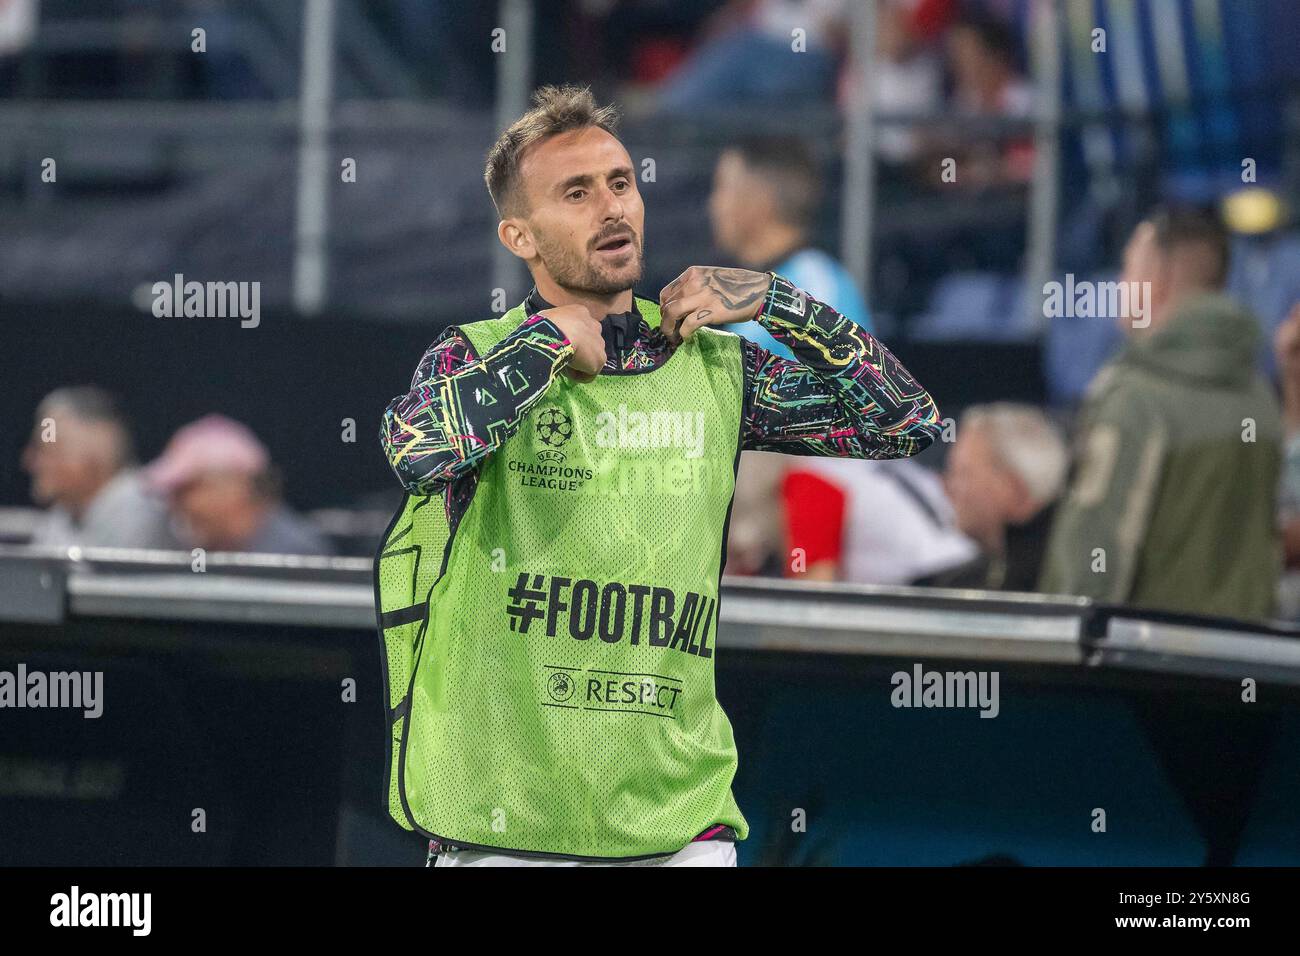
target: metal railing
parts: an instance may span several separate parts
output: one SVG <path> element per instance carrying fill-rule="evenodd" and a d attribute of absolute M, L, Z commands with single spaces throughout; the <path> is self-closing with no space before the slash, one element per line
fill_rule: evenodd
<path fill-rule="evenodd" d="M 723 577 L 719 646 L 777 652 L 983 660 L 1238 678 L 1300 686 L 1300 629 L 1285 626 L 1263 627 L 1219 619 L 1144 613 L 1072 597 L 983 591 L 886 587 Z M 359 629 L 375 627 L 372 561 L 361 558 L 208 553 L 201 573 L 193 570 L 189 553 L 103 549 L 46 549 L 0 545 L 0 620 L 57 623 L 67 618 L 114 618 Z"/>

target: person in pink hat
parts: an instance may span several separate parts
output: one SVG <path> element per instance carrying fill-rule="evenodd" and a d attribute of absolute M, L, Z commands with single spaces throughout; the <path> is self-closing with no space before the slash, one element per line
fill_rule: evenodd
<path fill-rule="evenodd" d="M 321 534 L 281 502 L 278 474 L 263 443 L 243 424 L 214 413 L 185 426 L 174 435 L 160 457 L 145 469 L 145 482 L 151 490 L 168 498 L 177 536 L 188 545 L 209 550 L 297 554 L 325 554 L 332 550 Z"/>

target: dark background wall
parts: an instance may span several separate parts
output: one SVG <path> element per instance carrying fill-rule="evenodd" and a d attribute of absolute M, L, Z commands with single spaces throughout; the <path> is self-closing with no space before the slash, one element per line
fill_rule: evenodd
<path fill-rule="evenodd" d="M 1294 687 L 1260 683 L 1260 703 L 1243 707 L 1236 681 L 1104 668 L 998 661 L 1000 710 L 995 720 L 965 708 L 902 709 L 891 706 L 892 672 L 911 670 L 916 659 L 731 649 L 718 658 L 718 695 L 733 725 L 740 759 L 734 792 L 752 831 L 737 853 L 742 865 L 949 865 L 997 860 L 1034 865 L 1298 865 L 1300 698 Z M 8 710 L 0 739 L 0 865 L 235 865 L 421 864 L 424 843 L 386 819 L 382 780 L 386 746 L 377 637 L 373 631 L 187 621 L 71 617 L 58 624 L 0 623 L 0 670 L 103 670 L 103 716 L 86 721 L 78 710 Z M 969 670 L 973 662 L 931 659 L 926 669 Z M 195 807 L 206 811 L 206 832 L 190 828 Z M 1106 832 L 1091 828 L 1097 807 L 1106 811 Z M 346 678 L 356 680 L 355 702 L 340 693 Z"/>

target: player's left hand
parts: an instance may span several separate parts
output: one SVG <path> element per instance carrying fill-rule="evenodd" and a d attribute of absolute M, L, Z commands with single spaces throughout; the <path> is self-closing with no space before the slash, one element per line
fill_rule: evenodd
<path fill-rule="evenodd" d="M 771 281 L 770 274 L 742 269 L 705 266 L 692 266 L 662 290 L 659 297 L 661 308 L 661 331 L 671 342 L 678 343 L 689 339 L 700 326 L 745 322 L 755 318 L 760 312 Z"/>

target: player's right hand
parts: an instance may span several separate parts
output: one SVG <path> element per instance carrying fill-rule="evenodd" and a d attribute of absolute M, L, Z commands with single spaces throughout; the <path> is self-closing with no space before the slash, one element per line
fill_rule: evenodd
<path fill-rule="evenodd" d="M 546 309 L 539 313 L 556 325 L 574 347 L 574 352 L 564 370 L 564 374 L 579 382 L 589 382 L 595 379 L 606 363 L 606 349 L 600 322 L 592 316 L 585 306 L 575 304 Z"/>

